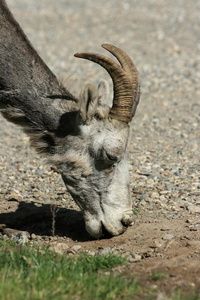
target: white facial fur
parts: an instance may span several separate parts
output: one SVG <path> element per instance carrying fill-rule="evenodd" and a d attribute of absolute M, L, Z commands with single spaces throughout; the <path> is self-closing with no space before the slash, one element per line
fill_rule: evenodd
<path fill-rule="evenodd" d="M 81 132 L 78 138 L 73 140 L 74 145 L 70 145 L 70 147 L 63 156 L 59 156 L 57 163 L 67 188 L 83 212 L 85 220 L 86 229 L 93 237 L 98 238 L 102 236 L 102 232 L 103 226 L 112 235 L 118 235 L 124 231 L 124 225 L 129 225 L 131 222 L 132 209 L 130 195 L 129 175 L 127 161 L 127 154 L 128 142 L 130 134 L 130 129 L 128 125 L 112 120 L 97 120 L 94 118 L 89 125 L 84 124 L 79 127 Z"/>

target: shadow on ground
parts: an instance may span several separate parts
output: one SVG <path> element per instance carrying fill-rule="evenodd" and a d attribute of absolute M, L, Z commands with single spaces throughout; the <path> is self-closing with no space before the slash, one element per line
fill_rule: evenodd
<path fill-rule="evenodd" d="M 17 208 L 15 211 L 10 211 L 0 214 L 0 224 L 5 224 L 9 228 L 28 232 L 31 234 L 52 236 L 52 218 L 51 205 L 47 204 L 43 204 L 39 205 L 35 203 L 29 203 L 21 202 L 16 204 Z M 55 234 L 59 236 L 64 236 L 74 240 L 82 242 L 91 240 L 91 238 L 85 229 L 84 220 L 81 212 L 70 209 L 60 208 L 56 213 L 55 224 Z"/>

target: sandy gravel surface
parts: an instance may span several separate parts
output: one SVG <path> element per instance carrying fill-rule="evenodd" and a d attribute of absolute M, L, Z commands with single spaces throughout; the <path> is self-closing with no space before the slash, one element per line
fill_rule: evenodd
<path fill-rule="evenodd" d="M 173 271 L 178 281 L 171 277 L 170 281 L 160 287 L 165 293 L 169 293 L 169 285 L 175 289 L 185 284 L 189 288 L 191 283 L 195 289 L 200 291 L 199 270 L 194 262 L 200 261 L 200 91 L 200 1 L 173 0 L 163 1 L 148 0 L 144 1 L 129 0 L 125 1 L 119 0 L 108 1 L 76 0 L 7 0 L 8 5 L 34 46 L 47 64 L 57 76 L 65 79 L 70 90 L 78 96 L 81 86 L 88 80 L 97 84 L 102 77 L 110 80 L 106 72 L 97 65 L 74 58 L 73 54 L 77 52 L 91 51 L 109 55 L 99 46 L 106 42 L 116 45 L 126 51 L 134 61 L 140 73 L 142 88 L 140 104 L 133 122 L 133 134 L 130 152 L 130 166 L 135 216 L 135 224 L 123 236 L 96 242 L 88 242 L 86 233 L 81 233 L 77 227 L 83 223 L 78 209 L 67 193 L 59 175 L 38 156 L 29 146 L 28 139 L 20 129 L 0 118 L 0 213 L 0 223 L 5 223 L 13 228 L 26 230 L 36 238 L 48 235 L 50 223 L 33 218 L 37 225 L 16 226 L 6 221 L 6 212 L 11 214 L 14 220 L 19 220 L 18 215 L 13 213 L 21 208 L 28 214 L 36 207 L 43 209 L 53 203 L 60 206 L 60 217 L 62 221 L 66 212 L 67 220 L 60 223 L 72 227 L 58 231 L 67 237 L 64 241 L 72 248 L 78 239 L 80 248 L 90 251 L 110 247 L 118 251 L 131 253 L 134 276 L 140 276 L 148 265 L 150 274 L 155 267 L 178 266 Z M 184 267 L 192 270 L 190 279 L 184 277 Z M 164 242 L 160 248 L 151 246 L 153 241 Z M 175 254 L 182 257 L 183 263 L 174 262 Z M 187 240 L 193 245 L 186 248 Z M 161 257 L 155 254 L 162 251 Z M 146 272 L 146 283 L 149 275 Z M 25 207 L 23 203 L 31 205 Z M 165 237 L 165 233 L 172 236 Z M 166 245 L 170 241 L 170 248 Z M 139 255 L 136 260 L 134 255 Z"/>

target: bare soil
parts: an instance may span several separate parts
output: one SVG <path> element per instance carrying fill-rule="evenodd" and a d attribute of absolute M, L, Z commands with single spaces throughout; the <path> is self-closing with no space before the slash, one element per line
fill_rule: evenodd
<path fill-rule="evenodd" d="M 199 217 L 185 212 L 184 216 L 176 216 L 172 218 L 161 215 L 157 212 L 140 211 L 134 218 L 133 225 L 127 229 L 125 233 L 116 237 L 106 237 L 99 240 L 92 240 L 85 230 L 83 218 L 81 212 L 60 207 L 56 214 L 56 235 L 52 237 L 52 215 L 51 206 L 39 203 L 32 203 L 20 202 L 14 198 L 9 201 L 2 201 L 0 204 L 0 228 L 2 235 L 10 237 L 15 236 L 18 231 L 25 231 L 31 243 L 36 242 L 40 245 L 50 245 L 52 249 L 63 254 L 70 255 L 76 255 L 81 251 L 91 254 L 98 253 L 106 253 L 106 251 L 112 251 L 121 255 L 127 257 L 128 262 L 126 266 L 115 271 L 121 272 L 127 276 L 134 276 L 149 292 L 149 288 L 157 290 L 164 295 L 170 295 L 180 289 L 182 290 L 184 295 L 192 296 L 192 292 L 200 293 L 200 241 L 199 230 L 190 223 L 199 225 Z"/>

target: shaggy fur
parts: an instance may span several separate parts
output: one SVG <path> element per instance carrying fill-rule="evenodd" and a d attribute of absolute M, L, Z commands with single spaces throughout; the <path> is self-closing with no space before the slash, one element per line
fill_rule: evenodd
<path fill-rule="evenodd" d="M 131 224 L 132 207 L 131 203 L 129 177 L 127 158 L 130 135 L 130 118 L 134 105 L 132 97 L 133 89 L 131 85 L 133 81 L 127 75 L 134 69 L 129 62 L 130 69 L 124 61 L 130 61 L 126 54 L 112 45 L 112 51 L 119 54 L 118 58 L 123 68 L 116 66 L 117 72 L 115 76 L 123 75 L 124 80 L 129 86 L 128 94 L 130 110 L 125 116 L 124 110 L 115 113 L 113 109 L 114 102 L 116 109 L 121 90 L 118 81 L 114 80 L 114 95 L 117 90 L 119 95 L 113 101 L 109 101 L 109 90 L 107 81 L 102 80 L 97 88 L 88 82 L 81 91 L 79 101 L 60 83 L 38 55 L 7 7 L 5 0 L 0 0 L 1 45 L 0 50 L 0 111 L 7 120 L 21 126 L 30 139 L 31 144 L 39 153 L 44 154 L 46 159 L 57 167 L 63 179 L 68 190 L 83 212 L 87 231 L 94 237 L 98 238 L 102 236 L 104 227 L 111 235 L 118 235 L 124 231 L 124 226 Z M 109 62 L 109 72 L 113 72 L 112 65 L 117 66 L 111 60 L 104 57 L 105 63 Z M 126 97 L 126 88 L 125 82 L 122 87 Z M 124 99 L 120 98 L 121 107 Z M 115 83 L 119 85 L 115 90 Z M 109 45 L 105 46 L 110 49 Z"/>

